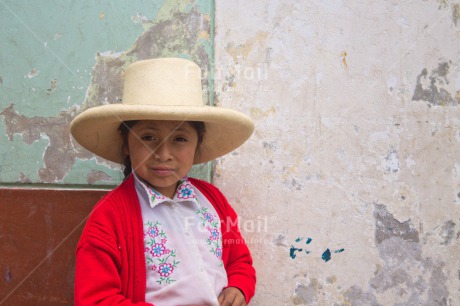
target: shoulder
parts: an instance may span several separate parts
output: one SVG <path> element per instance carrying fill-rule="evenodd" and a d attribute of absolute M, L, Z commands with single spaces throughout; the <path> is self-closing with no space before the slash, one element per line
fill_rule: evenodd
<path fill-rule="evenodd" d="M 107 193 L 98 203 L 98 204 L 102 204 L 107 203 L 107 205 L 115 205 L 116 203 L 125 201 L 130 198 L 131 193 L 135 192 L 134 185 L 132 179 L 127 179 L 114 189 Z"/>
<path fill-rule="evenodd" d="M 95 219 L 107 219 L 106 221 L 111 222 L 108 219 L 114 218 L 117 215 L 121 215 L 126 214 L 126 210 L 133 205 L 129 205 L 133 198 L 133 195 L 135 195 L 135 191 L 132 179 L 127 179 L 114 189 L 108 193 L 97 202 L 92 211 L 90 217 L 88 221 L 89 222 Z"/>
<path fill-rule="evenodd" d="M 130 188 L 130 179 L 126 180 L 113 190 L 109 192 L 100 200 L 95 205 L 86 223 L 80 240 L 80 244 L 91 241 L 93 242 L 97 241 L 101 242 L 113 243 L 115 236 L 119 235 L 121 226 L 126 220 L 130 220 L 136 215 L 135 206 L 136 202 L 130 193 L 135 192 L 134 187 Z"/>

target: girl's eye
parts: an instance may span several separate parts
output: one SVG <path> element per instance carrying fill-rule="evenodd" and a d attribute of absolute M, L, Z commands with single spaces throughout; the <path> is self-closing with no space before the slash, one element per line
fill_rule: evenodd
<path fill-rule="evenodd" d="M 182 137 L 176 137 L 176 141 L 181 142 L 185 142 L 188 140 L 186 138 Z"/>
<path fill-rule="evenodd" d="M 142 136 L 141 139 L 141 140 L 146 141 L 150 141 L 154 140 L 154 137 L 150 135 L 144 135 L 146 136 Z"/>

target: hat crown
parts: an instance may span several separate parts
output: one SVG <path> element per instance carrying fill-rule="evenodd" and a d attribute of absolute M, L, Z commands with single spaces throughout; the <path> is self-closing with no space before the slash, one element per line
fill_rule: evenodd
<path fill-rule="evenodd" d="M 177 106 L 203 106 L 201 79 L 201 70 L 199 66 L 192 62 L 181 58 L 161 58 L 159 59 L 154 59 L 139 61 L 129 65 L 125 72 L 125 78 L 122 104 L 131 105 Z"/>

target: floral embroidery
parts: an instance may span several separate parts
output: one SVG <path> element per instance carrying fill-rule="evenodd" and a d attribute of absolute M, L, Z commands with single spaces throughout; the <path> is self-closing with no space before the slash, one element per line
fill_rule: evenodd
<path fill-rule="evenodd" d="M 175 281 L 175 279 L 171 278 L 180 261 L 176 261 L 176 254 L 175 250 L 168 249 L 167 246 L 168 239 L 165 233 L 161 227 L 161 223 L 158 221 L 154 223 L 150 221 L 144 224 L 144 230 L 145 253 L 147 269 L 157 272 L 160 276 L 157 282 L 160 284 L 169 284 Z"/>
<path fill-rule="evenodd" d="M 156 243 L 152 248 L 150 252 L 154 257 L 159 257 L 167 253 L 168 249 L 167 251 L 165 246 L 163 245 L 165 244 L 160 244 Z"/>
<path fill-rule="evenodd" d="M 150 196 L 150 206 L 153 207 L 158 203 L 155 202 L 161 201 L 166 199 L 166 197 L 160 193 L 153 189 L 146 186 L 145 190 L 146 189 Z"/>
<path fill-rule="evenodd" d="M 215 255 L 219 258 L 223 257 L 222 256 L 222 248 L 216 248 L 214 252 Z"/>
<path fill-rule="evenodd" d="M 159 231 L 157 227 L 156 226 L 152 226 L 147 229 L 147 235 L 152 238 L 154 238 L 159 235 Z"/>
<path fill-rule="evenodd" d="M 207 208 L 201 206 L 196 212 L 200 217 L 201 225 L 207 229 L 209 233 L 209 237 L 206 240 L 207 244 L 211 247 L 210 252 L 214 254 L 219 260 L 219 266 L 223 266 L 222 257 L 222 244 L 220 232 L 220 220 L 215 216 L 209 213 Z"/>
<path fill-rule="evenodd" d="M 217 229 L 209 228 L 208 226 L 208 231 L 210 232 L 210 236 L 209 239 L 213 241 L 216 240 L 218 240 L 220 235 L 219 236 L 219 231 Z"/>
<path fill-rule="evenodd" d="M 164 263 L 159 266 L 158 271 L 162 277 L 167 277 L 171 274 L 172 274 L 174 270 L 174 266 L 169 263 Z"/>
<path fill-rule="evenodd" d="M 205 221 L 212 222 L 214 218 L 213 217 L 210 213 L 205 213 L 204 212 L 203 217 L 207 220 Z"/>
<path fill-rule="evenodd" d="M 192 185 L 186 180 L 182 180 L 184 181 L 180 181 L 180 184 L 176 191 L 176 194 L 179 199 L 191 199 L 196 198 Z"/>

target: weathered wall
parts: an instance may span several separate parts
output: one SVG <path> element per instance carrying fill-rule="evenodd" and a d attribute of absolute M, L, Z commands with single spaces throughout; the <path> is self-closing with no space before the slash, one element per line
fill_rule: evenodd
<path fill-rule="evenodd" d="M 119 102 L 122 95 L 122 69 L 133 61 L 166 56 L 188 58 L 198 63 L 204 71 L 203 85 L 208 89 L 212 48 L 211 22 L 213 17 L 213 2 L 209 0 L 153 1 L 147 2 L 139 0 L 119 3 L 99 2 L 81 2 L 49 0 L 25 4 L 17 1 L 0 1 L 0 23 L 2 31 L 0 57 L 0 184 L 24 184 L 37 183 L 54 184 L 115 185 L 123 179 L 118 167 L 89 153 L 72 140 L 69 131 L 69 124 L 75 115 L 88 107 Z M 195 169 L 199 175 L 207 177 L 207 166 Z M 203 98 L 212 104 L 212 96 L 207 89 Z"/>
<path fill-rule="evenodd" d="M 67 125 L 76 113 L 87 107 L 117 101 L 122 91 L 118 82 L 122 68 L 135 59 L 163 56 L 181 56 L 198 61 L 209 78 L 202 81 L 211 91 L 205 97 L 212 104 L 215 77 L 215 103 L 244 111 L 256 121 L 256 133 L 243 147 L 216 162 L 214 179 L 241 215 L 241 227 L 253 253 L 258 273 L 258 288 L 252 305 L 460 305 L 460 246 L 460 150 L 459 109 L 460 73 L 459 64 L 460 2 L 444 0 L 406 1 L 240 1 L 216 1 L 216 39 L 213 50 L 213 1 L 136 1 L 109 3 L 47 0 L 35 3 L 1 0 L 0 5 L 0 186 L 115 185 L 121 178 L 119 170 L 88 154 L 71 141 Z M 76 234 L 78 227 L 66 230 L 53 215 L 63 210 L 60 195 L 43 204 L 39 198 L 19 213 L 40 220 L 32 230 L 55 233 L 43 237 L 41 254 L 22 260 L 19 246 L 33 237 L 26 232 L 17 231 L 28 221 L 17 217 L 17 223 L 10 221 L 16 205 L 5 206 L 7 190 L 2 188 L 0 244 L 8 251 L 0 260 L 1 289 L 0 304 L 29 305 L 32 298 L 39 305 L 61 305 L 72 298 L 72 268 L 62 276 L 68 286 L 53 292 L 45 281 L 39 288 L 33 280 L 54 279 L 49 273 L 57 262 L 71 262 L 73 245 L 66 244 L 65 235 Z M 14 198 L 39 194 L 31 189 L 21 189 Z M 86 190 L 71 197 L 91 201 Z M 66 254 L 65 261 L 58 261 L 59 252 Z M 84 214 L 74 222 L 81 225 Z"/>
<path fill-rule="evenodd" d="M 228 196 L 242 216 L 242 228 L 253 252 L 259 280 L 254 305 L 460 305 L 460 299 L 460 115 L 460 1 L 420 1 L 238 1 L 217 1 L 215 38 L 216 100 L 220 105 L 239 109 L 251 115 L 256 124 L 255 135 L 242 148 L 218 161 L 215 182 Z"/>

